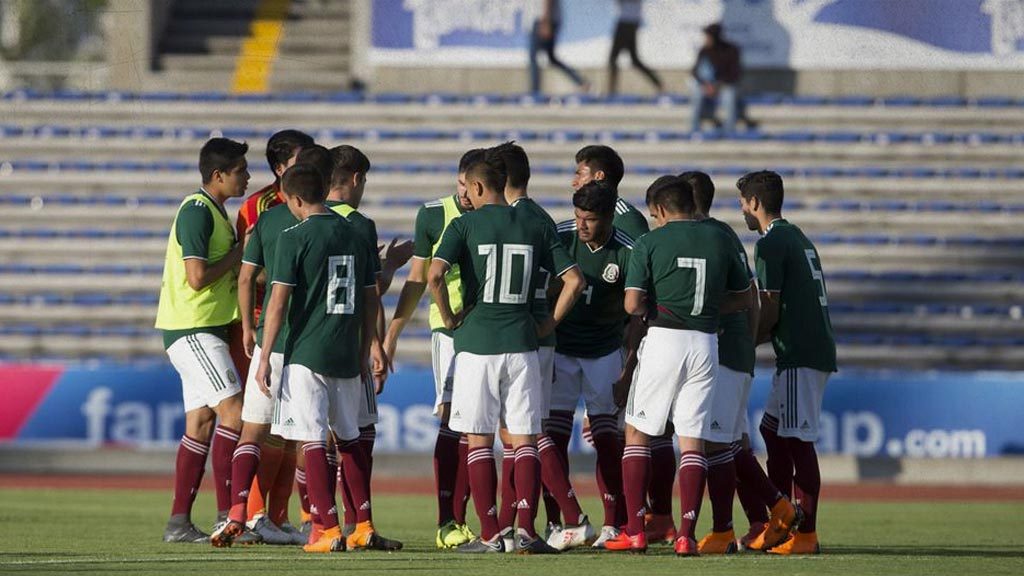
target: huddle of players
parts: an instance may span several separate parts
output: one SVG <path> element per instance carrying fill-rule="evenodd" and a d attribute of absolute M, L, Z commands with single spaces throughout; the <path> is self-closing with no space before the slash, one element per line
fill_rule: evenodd
<path fill-rule="evenodd" d="M 557 226 L 528 196 L 529 164 L 524 150 L 512 143 L 467 153 L 460 162 L 457 194 L 424 205 L 417 217 L 413 264 L 393 320 L 382 344 L 378 282 L 374 281 L 376 251 L 325 206 L 324 171 L 304 161 L 282 174 L 281 185 L 293 223 L 271 235 L 277 248 L 245 262 L 253 267 L 271 262 L 257 370 L 251 370 L 245 405 L 255 389 L 277 399 L 272 431 L 304 445 L 306 478 L 321 532 L 305 548 L 322 553 L 352 547 L 401 547 L 377 535 L 369 516 L 369 451 L 360 447 L 360 407 L 373 403 L 368 374 L 382 385 L 399 336 L 426 288 L 431 291 L 432 350 L 440 429 L 434 455 L 439 510 L 437 546 L 467 552 L 551 553 L 586 544 L 611 550 L 645 551 L 649 536 L 674 542 L 678 555 L 736 551 L 730 510 L 737 486 L 752 529 L 740 542 L 751 548 L 787 554 L 817 552 L 814 520 L 820 483 L 813 445 L 824 384 L 835 365 L 824 283 L 814 248 L 798 229 L 781 219 L 782 181 L 774 172 L 751 173 L 738 182 L 747 225 L 764 234 L 756 252 L 760 299 L 735 232 L 708 216 L 714 186 L 702 172 L 661 177 L 647 191 L 647 205 L 657 227 L 646 235 L 646 219 L 616 194 L 623 172 L 621 159 L 607 146 L 589 146 L 578 153 L 574 220 Z M 580 509 L 568 477 L 567 452 L 574 408 L 581 397 L 586 405 L 606 513 L 598 534 Z M 769 452 L 769 481 L 748 448 L 745 412 L 752 372 L 755 341 L 774 340 L 778 368 L 762 429 Z M 215 546 L 245 535 L 245 502 L 259 458 L 260 434 L 250 437 L 243 426 L 232 468 L 235 491 L 227 520 L 213 532 Z M 650 455 L 658 439 L 672 441 L 668 423 L 679 437 L 681 518 L 678 533 L 670 517 L 674 458 L 670 451 L 668 520 L 646 514 L 656 497 Z M 360 516 L 353 534 L 344 537 L 338 527 L 327 437 L 335 437 L 343 458 L 342 473 Z M 201 402 L 210 408 L 205 429 L 182 438 L 183 451 L 212 427 L 212 411 L 221 418 L 214 444 L 224 431 L 239 435 L 217 395 Z M 533 528 L 542 485 L 553 500 L 548 510 L 565 517 L 542 539 Z M 697 544 L 693 533 L 706 482 L 713 505 L 714 531 Z M 500 507 L 492 445 L 498 428 L 505 448 Z M 465 509 L 470 492 L 481 523 L 480 538 L 466 528 Z M 219 188 L 238 168 L 227 167 L 203 188 Z M 186 376 L 201 377 L 180 368 L 188 411 Z M 186 515 L 177 524 L 197 533 Z M 281 335 L 286 308 L 290 335 Z M 220 266 L 211 244 L 207 259 Z M 799 507 L 789 503 L 793 483 Z M 260 233 L 262 215 L 248 241 Z M 625 445 L 619 423 L 625 414 Z"/>

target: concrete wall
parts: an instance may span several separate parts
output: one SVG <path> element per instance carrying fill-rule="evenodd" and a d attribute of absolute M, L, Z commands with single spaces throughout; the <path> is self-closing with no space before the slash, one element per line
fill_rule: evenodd
<path fill-rule="evenodd" d="M 108 75 L 106 88 L 118 90 L 145 90 L 151 83 L 154 59 L 173 4 L 173 0 L 109 0 L 105 23 L 106 27 Z"/>

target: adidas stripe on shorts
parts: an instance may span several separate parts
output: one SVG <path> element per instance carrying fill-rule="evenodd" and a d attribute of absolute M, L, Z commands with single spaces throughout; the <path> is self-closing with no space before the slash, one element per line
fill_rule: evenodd
<path fill-rule="evenodd" d="M 779 423 L 777 432 L 777 436 L 795 438 L 808 442 L 815 442 L 818 438 L 822 402 L 825 389 L 830 373 L 803 367 L 785 369 L 774 375 L 766 406 L 765 413 L 778 419 Z"/>
<path fill-rule="evenodd" d="M 349 441 L 359 437 L 360 396 L 365 393 L 365 386 L 361 377 L 345 378 L 330 377 L 318 374 L 299 364 L 290 364 L 285 366 L 271 432 L 288 440 L 309 442 L 325 440 L 329 431 L 333 431 L 341 441 Z"/>
<path fill-rule="evenodd" d="M 279 395 L 284 365 L 284 358 L 282 353 L 271 353 L 270 358 L 271 373 L 270 378 L 270 384 L 271 396 L 269 397 L 262 392 L 255 379 L 262 351 L 259 345 L 256 345 L 253 352 L 253 358 L 246 381 L 242 414 L 242 421 L 257 424 L 272 424 L 277 395 Z"/>
<path fill-rule="evenodd" d="M 713 386 L 713 394 L 709 416 L 708 430 L 705 439 L 709 441 L 721 443 L 730 443 L 740 440 L 744 434 L 748 432 L 747 406 L 749 401 L 752 379 L 750 374 L 736 371 L 724 366 L 719 365 L 716 377 Z"/>
<path fill-rule="evenodd" d="M 241 391 L 240 379 L 232 360 L 228 344 L 223 340 L 209 333 L 199 333 L 180 337 L 167 350 L 170 361 L 181 377 L 184 409 L 188 412 L 206 406 L 213 408 L 225 399 L 232 397 Z"/>
<path fill-rule="evenodd" d="M 455 354 L 453 337 L 434 330 L 431 334 L 431 350 L 432 368 L 435 386 L 435 401 L 433 414 L 439 417 L 441 405 L 452 401 L 452 392 Z"/>

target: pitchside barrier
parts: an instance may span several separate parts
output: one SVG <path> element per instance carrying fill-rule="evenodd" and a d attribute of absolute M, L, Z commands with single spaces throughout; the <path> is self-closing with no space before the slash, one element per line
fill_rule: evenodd
<path fill-rule="evenodd" d="M 1018 425 L 1020 414 L 1024 414 L 1024 373 L 992 372 L 938 372 L 850 371 L 833 375 L 825 395 L 819 453 L 867 458 L 917 458 L 950 459 L 998 457 L 1024 454 L 1024 429 Z M 176 446 L 184 427 L 179 376 L 168 364 L 133 365 L 101 364 L 97 365 L 0 365 L 3 400 L 0 404 L 0 446 L 12 448 L 44 447 L 79 448 L 121 447 L 142 450 L 161 450 Z M 404 366 L 391 376 L 378 404 L 381 421 L 377 428 L 376 450 L 383 453 L 431 453 L 438 424 L 432 413 L 434 386 L 429 368 Z M 772 376 L 770 370 L 758 371 L 748 407 L 755 449 L 763 449 L 757 429 Z M 576 420 L 571 450 L 580 454 L 593 451 L 581 438 L 582 407 Z"/>

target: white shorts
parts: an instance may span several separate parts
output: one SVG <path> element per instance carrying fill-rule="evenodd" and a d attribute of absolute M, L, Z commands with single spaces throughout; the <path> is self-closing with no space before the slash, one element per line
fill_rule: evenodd
<path fill-rule="evenodd" d="M 280 392 L 284 363 L 283 353 L 271 353 L 270 358 L 271 373 L 270 378 L 271 397 L 267 397 L 260 389 L 255 379 L 261 353 L 260 345 L 256 345 L 253 352 L 253 357 L 247 377 L 244 392 L 244 399 L 242 413 L 243 422 L 258 424 L 272 424 L 276 400 Z"/>
<path fill-rule="evenodd" d="M 326 440 L 331 430 L 341 440 L 346 441 L 358 438 L 359 434 L 358 422 L 361 396 L 365 390 L 360 377 L 348 378 L 337 378 L 320 375 L 299 364 L 291 364 L 285 366 L 271 433 L 289 440 L 309 442 Z"/>
<path fill-rule="evenodd" d="M 709 431 L 709 415 L 713 400 L 714 382 L 718 366 L 718 352 L 717 335 L 695 331 L 652 327 L 641 343 L 638 355 L 638 365 L 635 372 L 626 408 L 626 423 L 649 436 L 663 435 L 667 421 L 671 418 L 676 435 L 693 438 L 707 438 Z"/>
<path fill-rule="evenodd" d="M 241 382 L 231 357 L 228 343 L 214 335 L 207 333 L 198 333 L 179 338 L 167 350 L 170 361 L 181 377 L 183 402 L 185 413 L 207 406 L 211 408 L 216 407 L 220 402 L 241 392 Z"/>
<path fill-rule="evenodd" d="M 358 426 L 361 428 L 368 426 L 377 424 L 379 419 L 374 380 L 369 376 L 365 378 L 360 378 L 362 385 L 362 392 L 360 396 L 360 407 L 358 419 Z"/>
<path fill-rule="evenodd" d="M 434 330 L 431 334 L 431 351 L 432 365 L 436 394 L 433 414 L 439 417 L 441 404 L 452 402 L 452 392 L 455 354 L 454 349 L 454 341 L 452 337 Z"/>
<path fill-rule="evenodd" d="M 710 413 L 710 420 L 707 440 L 720 443 L 730 443 L 740 440 L 747 431 L 748 424 L 746 410 L 751 388 L 752 378 L 750 374 L 736 371 L 720 364 L 714 384 L 714 393 Z"/>
<path fill-rule="evenodd" d="M 542 419 L 547 418 L 551 410 L 554 382 L 556 378 L 555 371 L 555 348 L 551 346 L 538 347 L 537 353 L 541 384 L 541 396 L 540 411 Z"/>
<path fill-rule="evenodd" d="M 454 376 L 455 386 L 453 392 L 449 427 L 457 432 L 479 434 L 494 434 L 502 422 L 511 434 L 539 434 L 541 430 L 541 380 L 538 357 L 535 351 L 489 355 L 480 355 L 463 352 L 458 354 Z"/>
<path fill-rule="evenodd" d="M 587 415 L 614 415 L 619 411 L 614 402 L 613 387 L 622 372 L 623 365 L 622 350 L 616 350 L 601 358 L 581 358 L 559 354 L 555 354 L 555 377 L 550 410 L 565 411 L 575 411 L 581 396 L 584 400 Z"/>
<path fill-rule="evenodd" d="M 830 373 L 808 368 L 801 367 L 786 369 L 774 376 L 766 405 L 765 413 L 779 420 L 777 435 L 781 437 L 790 437 L 809 442 L 817 441 L 819 434 L 819 423 L 824 392 Z"/>

